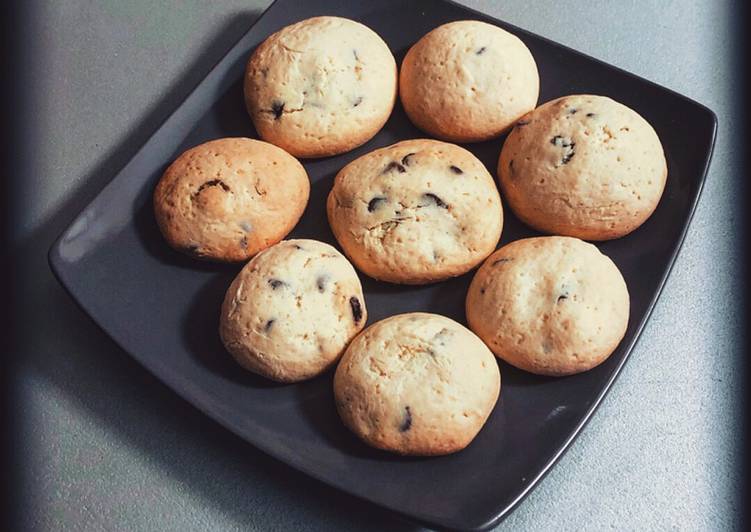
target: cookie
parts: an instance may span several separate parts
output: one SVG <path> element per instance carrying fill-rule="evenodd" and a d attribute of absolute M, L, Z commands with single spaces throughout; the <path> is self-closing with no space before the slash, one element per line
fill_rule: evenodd
<path fill-rule="evenodd" d="M 336 363 L 353 337 L 363 328 L 367 319 L 367 312 L 360 282 L 352 265 L 332 246 L 319 241 L 298 239 L 280 242 L 259 254 L 244 267 L 228 289 L 221 309 L 220 334 L 223 344 L 241 366 L 255 373 L 280 382 L 295 382 L 311 378 L 323 372 Z"/>
<path fill-rule="evenodd" d="M 307 19 L 286 27 L 270 36 L 257 48 L 248 61 L 244 81 L 244 90 L 246 105 L 258 133 L 262 138 L 283 148 L 295 156 L 309 158 L 328 156 L 348 151 L 367 142 L 382 128 L 394 107 L 397 88 L 397 71 L 394 57 L 385 42 L 371 29 L 357 22 L 344 18 L 323 16 Z"/>
<path fill-rule="evenodd" d="M 499 249 L 487 259 L 473 278 L 466 298 L 466 315 L 470 327 L 498 357 L 519 368 L 539 375 L 562 376 L 586 371 L 605 361 L 623 339 L 629 319 L 629 294 L 624 280 L 616 265 L 593 245 L 572 237 L 539 237 L 518 240 Z"/>
<path fill-rule="evenodd" d="M 197 258 L 225 261 L 243 261 L 285 237 L 298 222 L 308 202 L 310 187 L 308 176 L 301 164 L 286 152 L 272 144 L 245 138 L 224 138 L 202 144 L 184 152 L 165 171 L 154 192 L 153 203 L 157 223 L 167 242 L 176 249 Z"/>
<path fill-rule="evenodd" d="M 547 102 L 520 120 L 506 139 L 499 159 L 498 172 L 504 196 L 515 213 L 522 221 L 543 232 L 577 237 L 588 240 L 608 240 L 626 235 L 644 223 L 656 208 L 664 190 L 667 176 L 667 165 L 660 140 L 651 125 L 633 110 L 607 97 L 588 95 L 573 95 Z"/>
<path fill-rule="evenodd" d="M 496 403 L 500 392 L 500 373 L 493 355 L 478 337 L 457 322 L 440 315 L 424 313 L 410 313 L 390 317 L 370 326 L 351 343 L 336 370 L 334 384 L 336 406 L 343 423 L 369 445 L 392 452 L 409 455 L 439 455 L 452 453 L 467 447 L 482 428 Z"/>
<path fill-rule="evenodd" d="M 501 233 L 503 216 L 499 193 L 492 177 L 481 162 L 468 151 L 458 146 L 434 140 L 408 140 L 368 153 L 345 166 L 337 175 L 327 201 L 327 214 L 334 234 L 347 255 L 360 270 L 377 279 L 396 283 L 411 284 L 429 283 L 465 273 L 477 265 L 495 249 Z"/>
<path fill-rule="evenodd" d="M 454 142 L 475 142 L 497 137 L 511 128 L 515 121 L 535 107 L 539 93 L 539 77 L 536 64 L 530 51 L 519 38 L 493 25 L 477 21 L 466 20 L 448 23 L 434 29 L 424 36 L 408 51 L 401 66 L 399 87 L 402 104 L 411 121 L 418 127 L 435 137 Z"/>

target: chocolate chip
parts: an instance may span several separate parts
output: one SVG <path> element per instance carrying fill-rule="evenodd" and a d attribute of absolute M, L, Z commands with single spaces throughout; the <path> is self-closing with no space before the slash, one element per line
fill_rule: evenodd
<path fill-rule="evenodd" d="M 571 150 L 564 155 L 561 160 L 561 164 L 566 164 L 572 159 L 575 154 L 575 153 L 572 148 Z M 571 146 L 573 149 L 573 142 Z"/>
<path fill-rule="evenodd" d="M 485 52 L 487 48 L 484 46 L 480 48 L 475 52 L 477 54 L 475 55 L 480 55 L 484 53 Z"/>
<path fill-rule="evenodd" d="M 325 290 L 329 280 L 329 276 L 327 275 L 322 275 L 317 278 L 316 283 L 319 292 L 323 293 Z"/>
<path fill-rule="evenodd" d="M 369 201 L 368 206 L 367 208 L 369 212 L 374 212 L 383 202 L 387 201 L 387 198 L 383 196 L 376 196 Z"/>
<path fill-rule="evenodd" d="M 382 173 L 386 173 L 392 170 L 396 169 L 400 173 L 405 173 L 406 169 L 400 164 L 398 162 L 392 161 L 386 167 Z"/>
<path fill-rule="evenodd" d="M 566 148 L 563 155 L 561 160 L 561 164 L 566 164 L 572 159 L 575 154 L 574 148 L 576 144 L 570 138 L 562 137 L 561 135 L 557 135 L 552 138 L 550 142 L 557 147 Z"/>
<path fill-rule="evenodd" d="M 567 299 L 568 298 L 568 294 L 561 294 L 557 299 L 557 303 L 559 303 L 563 300 Z"/>
<path fill-rule="evenodd" d="M 353 103 L 353 107 L 357 107 L 358 106 L 362 103 L 364 97 L 360 96 L 358 97 L 357 97 Z"/>
<path fill-rule="evenodd" d="M 513 175 L 514 171 L 514 169 L 513 164 L 514 166 L 514 161 L 515 160 L 511 159 L 508 166 L 510 171 Z"/>
<path fill-rule="evenodd" d="M 358 55 L 357 50 L 353 49 L 353 54 L 356 61 L 358 61 L 360 60 Z"/>
<path fill-rule="evenodd" d="M 196 195 L 206 188 L 215 186 L 219 186 L 226 192 L 230 192 L 230 187 L 220 179 L 216 179 L 204 182 L 199 188 L 196 193 Z"/>
<path fill-rule="evenodd" d="M 293 244 L 294 247 L 299 250 L 303 250 L 303 248 L 297 244 Z"/>
<path fill-rule="evenodd" d="M 586 117 L 591 118 L 595 117 L 596 116 L 595 113 L 594 113 L 591 112 L 586 114 Z"/>
<path fill-rule="evenodd" d="M 509 262 L 513 260 L 513 258 L 501 258 L 492 262 L 491 266 L 494 266 L 501 263 Z"/>
<path fill-rule="evenodd" d="M 248 244 L 247 237 L 245 236 L 243 236 L 240 241 L 240 244 L 243 249 L 247 249 Z"/>
<path fill-rule="evenodd" d="M 283 113 L 284 108 L 285 104 L 284 102 L 280 102 L 275 100 L 272 104 L 271 110 L 274 115 L 275 119 L 280 119 Z"/>
<path fill-rule="evenodd" d="M 553 137 L 552 137 L 550 141 L 550 143 L 556 146 L 561 147 L 565 147 L 570 145 L 570 141 L 568 141 L 561 136 L 561 135 L 557 135 Z"/>
<path fill-rule="evenodd" d="M 402 158 L 401 163 L 405 166 L 409 166 L 410 164 L 410 158 L 416 154 L 414 153 L 409 153 Z"/>
<path fill-rule="evenodd" d="M 412 422 L 412 418 L 410 408 L 409 406 L 406 406 L 404 416 L 402 422 L 399 427 L 400 432 L 405 432 L 411 429 Z"/>
<path fill-rule="evenodd" d="M 267 321 L 264 327 L 264 331 L 268 333 L 271 329 L 276 320 L 275 319 L 271 319 Z"/>
<path fill-rule="evenodd" d="M 517 120 L 516 126 L 518 126 L 520 127 L 528 125 L 530 122 L 530 120 L 527 120 L 523 119 L 518 121 Z"/>
<path fill-rule="evenodd" d="M 446 328 L 442 328 L 439 332 L 434 335 L 433 340 L 435 342 L 439 342 L 437 343 L 441 346 L 445 346 L 445 341 L 447 334 L 448 336 L 449 330 Z M 431 350 L 430 349 L 430 354 L 434 356 L 436 354 Z"/>
<path fill-rule="evenodd" d="M 359 323 L 362 318 L 362 309 L 361 304 L 358 298 L 354 296 L 352 296 L 349 301 L 351 308 L 355 324 Z"/>
<path fill-rule="evenodd" d="M 451 164 L 450 169 L 454 174 L 460 175 L 458 174 L 463 174 L 463 170 L 457 166 L 452 165 Z"/>
<path fill-rule="evenodd" d="M 568 111 L 568 114 L 571 115 L 575 114 L 577 113 L 578 109 L 574 108 L 570 108 Z"/>
<path fill-rule="evenodd" d="M 480 291 L 481 294 L 485 294 L 486 290 L 485 288 L 481 288 Z"/>
<path fill-rule="evenodd" d="M 437 206 L 443 208 L 448 209 L 448 205 L 440 198 L 436 195 L 432 193 L 424 193 L 422 196 L 424 199 Z"/>
<path fill-rule="evenodd" d="M 275 290 L 280 287 L 287 286 L 287 283 L 283 281 L 276 279 L 268 279 L 268 284 Z"/>

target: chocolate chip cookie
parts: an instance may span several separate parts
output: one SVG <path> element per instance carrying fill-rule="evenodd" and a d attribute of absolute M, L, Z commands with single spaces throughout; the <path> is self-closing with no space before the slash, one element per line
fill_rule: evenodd
<path fill-rule="evenodd" d="M 392 112 L 397 90 L 397 70 L 394 58 L 386 43 L 371 29 L 357 22 L 339 17 L 323 16 L 307 19 L 286 27 L 270 36 L 257 48 L 248 61 L 244 82 L 245 102 L 256 129 L 263 139 L 282 147 L 297 157 L 323 157 L 348 151 L 366 142 L 380 130 Z"/>
<path fill-rule="evenodd" d="M 505 142 L 498 162 L 498 173 L 504 195 L 515 214 L 527 224 L 543 232 L 572 236 L 588 240 L 608 240 L 626 235 L 644 223 L 657 207 L 666 184 L 667 168 L 664 152 L 657 134 L 647 121 L 630 108 L 607 97 L 590 95 L 576 95 L 559 98 L 546 103 L 519 120 Z"/>
<path fill-rule="evenodd" d="M 414 124 L 431 135 L 453 142 L 474 142 L 497 137 L 512 127 L 515 121 L 536 106 L 539 92 L 539 77 L 535 61 L 529 50 L 519 38 L 496 26 L 478 21 L 465 20 L 448 23 L 436 28 L 421 38 L 408 52 L 401 66 L 400 79 L 400 97 L 405 110 Z"/>
<path fill-rule="evenodd" d="M 471 283 L 466 300 L 466 312 L 469 326 L 490 348 L 498 357 L 521 369 L 537 374 L 557 376 L 568 375 L 589 370 L 606 360 L 622 340 L 629 320 L 629 294 L 624 280 L 616 265 L 593 245 L 572 237 L 538 237 L 515 241 L 501 248 L 491 255 L 480 268 Z"/>
<path fill-rule="evenodd" d="M 154 192 L 153 201 L 156 220 L 166 240 L 172 247 L 193 257 L 221 261 L 243 261 L 285 237 L 298 222 L 308 202 L 310 185 L 307 173 L 299 162 L 283 150 L 269 143 L 245 138 L 224 138 L 202 144 L 184 152 L 165 171 Z"/>
<path fill-rule="evenodd" d="M 503 221 L 500 197 L 494 181 L 482 163 L 468 151 L 455 145 L 433 140 L 408 140 L 368 153 L 345 166 L 337 175 L 327 201 L 327 213 L 332 230 L 346 254 L 361 271 L 379 280 L 407 284 L 429 283 L 465 273 L 477 265 L 494 250 L 500 237 Z"/>
<path fill-rule="evenodd" d="M 371 326 L 353 340 L 338 365 L 334 380 L 334 391 L 337 409 L 344 424 L 369 445 L 396 453 L 410 455 L 439 455 L 452 453 L 463 449 L 473 440 L 485 423 L 496 403 L 500 392 L 500 372 L 492 354 L 479 338 L 466 328 L 445 316 L 423 313 L 410 313 L 390 317 Z"/>
<path fill-rule="evenodd" d="M 352 265 L 332 246 L 319 241 L 299 239 L 282 241 L 254 257 L 240 272 L 227 291 L 221 311 L 220 336 L 226 348 L 242 367 L 279 382 L 296 382 L 316 376 L 336 363 L 353 337 L 363 328 L 367 319 L 367 311 L 359 279 Z"/>

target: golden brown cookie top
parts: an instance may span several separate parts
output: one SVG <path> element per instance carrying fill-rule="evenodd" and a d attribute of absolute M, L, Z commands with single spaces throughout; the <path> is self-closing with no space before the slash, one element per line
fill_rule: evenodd
<path fill-rule="evenodd" d="M 224 261 L 239 261 L 246 260 L 288 234 L 302 215 L 308 200 L 310 186 L 307 174 L 299 162 L 283 150 L 269 143 L 245 138 L 225 138 L 207 142 L 183 152 L 165 171 L 154 192 L 154 210 L 159 227 L 170 245 L 195 257 Z"/>
<path fill-rule="evenodd" d="M 593 245 L 571 237 L 538 237 L 518 240 L 502 247 L 490 256 L 477 272 L 470 286 L 466 301 L 467 318 L 471 329 L 480 336 L 496 355 L 521 369 L 544 375 L 566 375 L 588 370 L 604 361 L 618 345 L 625 333 L 629 317 L 629 296 L 624 279 L 615 264 Z"/>
<path fill-rule="evenodd" d="M 247 64 L 244 86 L 246 104 L 257 131 L 263 139 L 273 143 L 300 157 L 321 157 L 348 151 L 364 143 L 377 133 L 389 117 L 396 99 L 397 73 L 395 60 L 386 43 L 367 26 L 345 18 L 325 16 L 307 19 L 279 30 L 264 41 L 251 56 Z"/>
<path fill-rule="evenodd" d="M 464 20 L 441 25 L 422 37 L 408 52 L 401 66 L 400 79 L 400 98 L 409 117 L 419 128 L 439 138 L 454 142 L 473 142 L 497 137 L 510 128 L 517 119 L 535 107 L 539 92 L 539 76 L 533 56 L 521 40 L 512 34 L 496 26 L 478 21 Z"/>
<path fill-rule="evenodd" d="M 620 237 L 634 230 L 650 216 L 658 204 L 665 186 L 667 171 L 666 161 L 660 141 L 652 126 L 632 109 L 607 97 L 591 95 L 572 95 L 547 102 L 521 119 L 506 139 L 499 159 L 498 172 L 505 197 L 514 211 L 522 220 L 541 231 L 593 240 L 604 240 Z"/>
<path fill-rule="evenodd" d="M 350 341 L 364 326 L 367 319 L 367 311 L 359 279 L 353 267 L 340 252 L 326 243 L 307 239 L 285 240 L 258 254 L 243 268 L 227 291 L 221 313 L 220 334 L 225 346 L 243 367 L 266 377 L 283 382 L 293 382 L 310 378 L 324 371 L 337 361 Z"/>
<path fill-rule="evenodd" d="M 339 364 L 333 381 L 337 409 L 344 423 L 369 445 L 397 453 L 412 455 L 435 455 L 452 453 L 467 446 L 483 426 L 496 402 L 500 391 L 500 373 L 493 355 L 478 337 L 455 321 L 440 315 L 424 313 L 410 313 L 390 317 L 371 326 L 354 339 Z"/>
<path fill-rule="evenodd" d="M 503 217 L 499 193 L 492 177 L 482 163 L 470 152 L 458 146 L 434 140 L 408 140 L 368 153 L 345 166 L 337 175 L 327 203 L 328 217 L 335 236 L 346 253 L 359 269 L 375 278 L 392 282 L 415 284 L 431 282 L 462 274 L 478 264 L 495 249 L 502 229 Z"/>

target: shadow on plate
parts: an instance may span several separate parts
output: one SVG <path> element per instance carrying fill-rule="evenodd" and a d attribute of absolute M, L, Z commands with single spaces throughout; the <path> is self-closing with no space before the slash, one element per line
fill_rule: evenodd
<path fill-rule="evenodd" d="M 326 209 L 326 203 L 329 192 L 333 185 L 335 174 L 329 173 L 311 182 L 310 195 L 308 204 L 300 220 L 290 234 L 285 238 L 303 238 L 319 240 L 330 244 L 338 248 L 339 247 L 329 226 Z"/>

